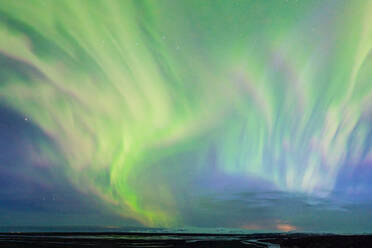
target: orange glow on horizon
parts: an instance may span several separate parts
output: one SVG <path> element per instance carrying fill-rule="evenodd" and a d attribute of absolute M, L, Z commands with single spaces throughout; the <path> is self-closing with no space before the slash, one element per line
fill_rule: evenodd
<path fill-rule="evenodd" d="M 297 229 L 298 228 L 289 224 L 279 224 L 276 226 L 277 230 L 279 230 L 285 232 L 287 232 L 292 231 Z"/>

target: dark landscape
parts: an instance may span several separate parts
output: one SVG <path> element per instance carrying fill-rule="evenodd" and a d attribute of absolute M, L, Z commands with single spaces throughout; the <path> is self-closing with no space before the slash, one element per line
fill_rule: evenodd
<path fill-rule="evenodd" d="M 357 248 L 372 247 L 372 235 L 362 235 L 302 234 L 298 233 L 288 234 L 209 234 L 150 233 L 78 233 L 0 233 L 0 247 L 18 248 L 37 247 L 43 248 L 48 247 L 52 248 L 69 247 L 73 248 L 78 247 L 171 247 L 235 247 L 283 247 L 307 247 L 309 248 L 316 247 L 320 248 L 325 247 L 353 247 Z"/>

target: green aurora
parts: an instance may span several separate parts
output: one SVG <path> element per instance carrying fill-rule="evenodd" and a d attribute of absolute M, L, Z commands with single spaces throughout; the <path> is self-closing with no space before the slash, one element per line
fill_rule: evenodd
<path fill-rule="evenodd" d="M 71 184 L 82 192 L 103 202 L 108 211 L 136 220 L 145 225 L 170 227 L 190 224 L 184 206 L 200 197 L 212 194 L 222 195 L 229 194 L 217 185 L 238 175 L 243 180 L 237 187 L 260 179 L 269 188 L 284 192 L 326 198 L 334 191 L 341 171 L 352 173 L 361 162 L 372 158 L 372 147 L 367 138 L 372 128 L 372 0 L 337 1 L 255 0 L 239 1 L 201 0 L 175 1 L 55 0 L 12 1 L 0 0 L 0 60 L 4 60 L 0 69 L 0 102 L 21 114 L 45 133 L 51 141 L 38 140 L 39 158 L 47 161 L 52 170 L 68 178 Z M 223 176 L 215 180 L 210 178 L 211 169 Z"/>

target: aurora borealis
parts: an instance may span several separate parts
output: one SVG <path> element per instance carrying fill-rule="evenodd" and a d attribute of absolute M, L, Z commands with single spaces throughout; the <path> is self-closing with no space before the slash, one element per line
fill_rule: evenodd
<path fill-rule="evenodd" d="M 220 227 L 259 230 L 345 231 L 352 232 L 372 231 L 372 104 L 372 0 L 267 0 L 197 0 L 100 1 L 96 0 L 19 1 L 0 0 L 0 85 L 1 123 L 9 123 L 1 127 L 0 175 L 17 175 L 14 180 L 47 185 L 55 190 L 74 189 L 79 198 L 87 199 L 105 215 L 121 216 L 122 226 L 131 223 L 151 227 Z M 24 204 L 24 200 L 15 201 L 13 195 L 3 193 L 13 189 L 17 183 L 4 182 L 1 190 L 0 213 L 12 212 L 15 206 Z M 68 208 L 52 205 L 46 218 L 59 211 L 69 212 Z M 23 154 L 16 171 L 12 168 L 16 154 Z M 26 207 L 16 211 L 25 216 L 30 210 Z M 16 138 L 8 138 L 7 133 L 14 133 Z M 36 205 L 45 204 L 35 199 Z M 40 176 L 41 170 L 49 176 Z"/>

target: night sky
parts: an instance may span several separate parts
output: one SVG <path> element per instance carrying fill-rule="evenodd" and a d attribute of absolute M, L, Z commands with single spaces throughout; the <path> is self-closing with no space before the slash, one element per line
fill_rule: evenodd
<path fill-rule="evenodd" d="M 250 231 L 372 232 L 372 1 L 368 0 L 147 0 L 55 0 L 0 0 L 0 226 L 127 226 L 181 228 L 239 228 Z"/>

